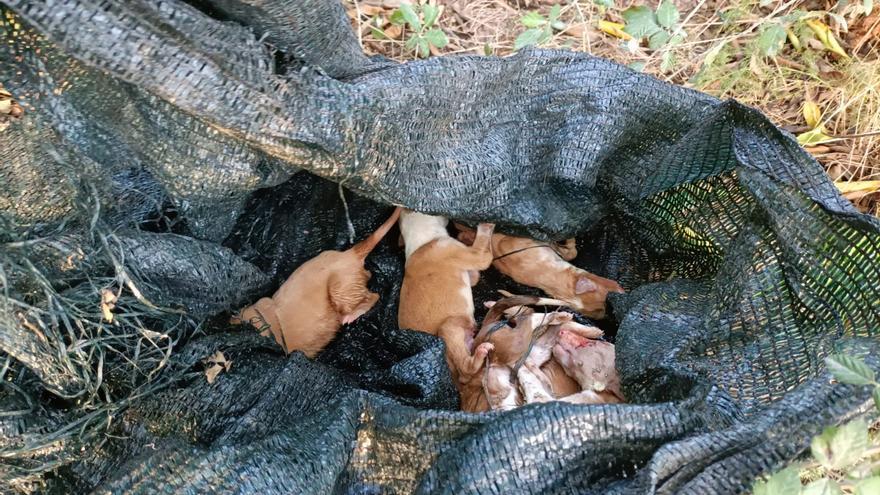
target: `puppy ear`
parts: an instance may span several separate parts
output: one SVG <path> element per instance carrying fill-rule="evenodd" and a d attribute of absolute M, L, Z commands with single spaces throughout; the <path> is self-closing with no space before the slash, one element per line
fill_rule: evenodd
<path fill-rule="evenodd" d="M 468 245 L 472 245 L 475 240 L 476 235 L 475 231 L 469 230 L 471 231 L 462 231 L 457 234 L 457 239 L 464 244 Z"/>
<path fill-rule="evenodd" d="M 496 304 L 496 301 L 485 301 L 483 304 L 485 308 L 490 308 Z"/>
<path fill-rule="evenodd" d="M 576 279 L 575 286 L 575 294 L 579 295 L 584 293 L 596 291 L 598 288 L 595 283 L 586 276 L 580 276 Z"/>

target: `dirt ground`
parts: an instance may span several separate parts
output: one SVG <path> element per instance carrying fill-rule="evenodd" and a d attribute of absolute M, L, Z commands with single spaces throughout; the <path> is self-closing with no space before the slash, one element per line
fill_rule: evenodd
<path fill-rule="evenodd" d="M 434 9 L 439 13 L 432 27 L 441 30 L 449 42 L 427 47 L 430 55 L 468 54 L 505 56 L 514 52 L 517 38 L 534 34 L 539 46 L 583 51 L 625 64 L 664 80 L 757 107 L 781 127 L 801 137 L 808 150 L 820 161 L 845 195 L 862 211 L 880 216 L 880 1 L 674 0 L 658 12 L 660 0 L 411 0 L 422 24 Z M 418 35 L 397 11 L 401 0 L 345 0 L 347 9 L 366 52 L 404 61 L 418 58 L 419 45 L 407 40 Z M 644 15 L 660 23 L 644 28 Z"/>

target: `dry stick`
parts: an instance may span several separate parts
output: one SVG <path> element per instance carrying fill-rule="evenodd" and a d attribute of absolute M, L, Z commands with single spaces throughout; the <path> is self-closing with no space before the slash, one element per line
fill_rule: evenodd
<path fill-rule="evenodd" d="M 363 50 L 364 47 L 363 42 L 363 37 L 362 16 L 358 0 L 353 0 L 354 6 L 355 6 L 358 24 L 358 30 L 357 28 L 359 46 Z"/>
<path fill-rule="evenodd" d="M 580 5 L 580 2 L 575 2 L 575 7 L 578 12 L 579 19 L 586 27 L 584 28 L 581 36 L 582 48 L 586 53 L 592 54 L 592 49 L 591 42 L 589 34 L 589 29 L 586 28 L 591 24 L 592 18 L 592 10 L 590 10 L 590 20 L 586 19 Z"/>
<path fill-rule="evenodd" d="M 348 206 L 347 202 L 345 198 L 344 190 L 342 181 L 338 186 L 339 195 L 343 205 L 346 219 L 349 237 L 349 243 L 352 244 L 355 242 L 356 231 L 351 220 Z"/>

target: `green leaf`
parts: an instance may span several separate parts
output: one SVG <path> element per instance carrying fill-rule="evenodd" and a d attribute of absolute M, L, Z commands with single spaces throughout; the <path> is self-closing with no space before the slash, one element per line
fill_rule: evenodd
<path fill-rule="evenodd" d="M 863 0 L 863 13 L 865 16 L 869 16 L 873 10 L 873 0 Z"/>
<path fill-rule="evenodd" d="M 561 13 L 561 6 L 558 4 L 552 6 L 549 12 L 549 16 L 548 16 L 551 23 L 559 18 L 559 16 Z"/>
<path fill-rule="evenodd" d="M 425 33 L 424 37 L 430 44 L 437 48 L 443 48 L 448 44 L 448 40 L 445 34 L 440 28 L 434 28 Z"/>
<path fill-rule="evenodd" d="M 419 37 L 414 35 L 409 38 L 404 45 L 406 49 L 410 50 L 411 49 L 415 49 L 418 43 L 420 38 Z"/>
<path fill-rule="evenodd" d="M 874 391 L 873 392 L 873 397 L 875 405 L 879 412 L 880 410 L 880 387 L 875 387 Z"/>
<path fill-rule="evenodd" d="M 801 495 L 844 495 L 838 484 L 835 481 L 825 478 L 814 481 L 806 486 L 801 493 Z"/>
<path fill-rule="evenodd" d="M 660 68 L 661 72 L 667 73 L 671 71 L 674 67 L 676 60 L 674 53 L 670 50 L 665 50 L 662 56 Z"/>
<path fill-rule="evenodd" d="M 413 31 L 417 32 L 421 30 L 422 24 L 412 5 L 404 3 L 402 3 L 399 8 L 401 14 L 406 22 Z"/>
<path fill-rule="evenodd" d="M 873 477 L 865 479 L 859 482 L 856 486 L 855 495 L 875 495 L 880 493 L 880 476 L 873 476 Z"/>
<path fill-rule="evenodd" d="M 627 65 L 629 68 L 638 72 L 643 72 L 646 63 L 642 61 L 636 61 Z"/>
<path fill-rule="evenodd" d="M 801 485 L 797 468 L 789 467 L 774 474 L 767 480 L 766 491 L 766 495 L 800 495 Z"/>
<path fill-rule="evenodd" d="M 711 66 L 718 57 L 722 50 L 726 45 L 726 41 L 722 41 L 705 52 L 703 63 L 703 66 Z"/>
<path fill-rule="evenodd" d="M 649 37 L 649 49 L 656 50 L 664 46 L 669 40 L 671 36 L 667 31 L 659 30 Z"/>
<path fill-rule="evenodd" d="M 651 9 L 645 6 L 637 6 L 626 9 L 622 14 L 626 22 L 623 30 L 635 38 L 640 39 L 644 37 L 649 36 L 660 30 L 654 14 Z"/>
<path fill-rule="evenodd" d="M 672 29 L 680 20 L 680 13 L 671 0 L 664 0 L 657 9 L 656 15 L 659 25 L 668 29 Z"/>
<path fill-rule="evenodd" d="M 825 134 L 824 128 L 820 126 L 820 127 L 797 135 L 797 142 L 803 146 L 811 146 L 826 142 L 835 138 Z"/>
<path fill-rule="evenodd" d="M 842 383 L 853 385 L 866 385 L 874 383 L 875 377 L 873 370 L 868 367 L 862 359 L 842 354 L 836 354 L 830 356 L 825 359 L 826 366 L 835 379 Z"/>
<path fill-rule="evenodd" d="M 565 29 L 566 28 L 566 24 L 561 21 L 557 20 L 551 22 L 551 26 L 554 30 L 561 31 Z"/>
<path fill-rule="evenodd" d="M 392 24 L 398 25 L 402 25 L 406 23 L 406 21 L 400 9 L 395 9 L 392 13 L 389 19 Z"/>
<path fill-rule="evenodd" d="M 609 8 L 614 6 L 614 0 L 593 0 L 593 4 L 599 7 Z"/>
<path fill-rule="evenodd" d="M 440 13 L 440 8 L 429 4 L 422 5 L 422 10 L 424 18 L 424 22 L 425 28 L 429 28 L 433 25 Z"/>
<path fill-rule="evenodd" d="M 429 43 L 427 39 L 423 38 L 419 38 L 418 43 L 419 53 L 422 58 L 427 58 L 430 54 Z"/>
<path fill-rule="evenodd" d="M 840 427 L 830 427 L 825 429 L 822 434 L 812 439 L 811 448 L 813 457 L 825 467 L 831 469 L 841 469 L 846 468 L 858 461 L 864 453 L 868 446 L 868 439 L 867 424 L 862 420 L 856 420 Z"/>
<path fill-rule="evenodd" d="M 547 20 L 540 14 L 536 11 L 532 11 L 524 15 L 520 20 L 521 24 L 528 28 L 536 28 L 541 26 L 547 23 Z"/>
<path fill-rule="evenodd" d="M 494 48 L 488 43 L 486 43 L 483 48 L 484 54 L 486 56 L 490 56 L 494 54 Z"/>
<path fill-rule="evenodd" d="M 787 37 L 787 34 L 784 28 L 778 24 L 771 24 L 763 29 L 757 43 L 760 54 L 766 57 L 775 57 L 782 47 L 784 42 Z"/>
<path fill-rule="evenodd" d="M 371 26 L 370 28 L 372 36 L 376 39 L 379 40 L 383 40 L 388 39 L 388 38 L 381 29 L 376 28 Z"/>
<path fill-rule="evenodd" d="M 529 29 L 520 34 L 516 39 L 514 45 L 514 50 L 519 50 L 524 47 L 534 45 L 540 42 L 540 41 L 544 36 L 544 30 L 537 28 L 533 29 Z"/>
<path fill-rule="evenodd" d="M 752 489 L 753 495 L 768 495 L 767 488 L 767 482 L 762 480 L 758 480 L 754 482 Z"/>

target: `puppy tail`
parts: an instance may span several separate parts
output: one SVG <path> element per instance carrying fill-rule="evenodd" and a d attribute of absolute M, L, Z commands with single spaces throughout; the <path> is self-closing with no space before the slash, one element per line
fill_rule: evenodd
<path fill-rule="evenodd" d="M 382 239 L 397 221 L 400 215 L 401 207 L 397 207 L 389 218 L 375 231 L 368 237 L 354 245 L 351 249 L 361 258 L 365 259 L 369 254 Z"/>

